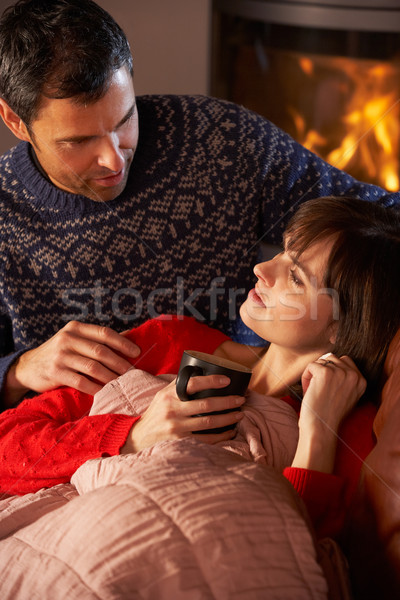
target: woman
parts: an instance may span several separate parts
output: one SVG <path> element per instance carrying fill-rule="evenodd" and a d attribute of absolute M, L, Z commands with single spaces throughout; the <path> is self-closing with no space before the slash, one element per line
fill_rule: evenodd
<path fill-rule="evenodd" d="M 236 344 L 222 334 L 197 323 L 192 319 L 167 318 L 155 320 L 131 332 L 130 336 L 142 349 L 141 357 L 134 363 L 139 368 L 156 374 L 177 372 L 182 352 L 186 348 L 214 353 L 251 367 L 254 373 L 249 388 L 263 394 L 278 397 L 297 405 L 301 382 L 304 394 L 299 417 L 299 440 L 292 467 L 284 473 L 304 497 L 316 522 L 325 510 L 324 499 L 313 496 L 321 486 L 321 473 L 332 483 L 339 427 L 364 393 L 367 381 L 371 396 L 377 386 L 388 345 L 400 325 L 398 276 L 400 261 L 400 219 L 398 213 L 371 203 L 345 198 L 322 198 L 305 203 L 294 216 L 285 234 L 285 250 L 272 260 L 254 267 L 257 283 L 240 310 L 243 321 L 260 336 L 271 342 L 267 348 L 255 348 Z M 142 417 L 112 414 L 88 416 L 93 397 L 63 387 L 25 401 L 17 408 L 3 413 L 0 420 L 0 470 L 4 493 L 23 493 L 69 480 L 74 471 L 89 458 L 139 451 L 160 441 L 192 435 L 194 431 L 226 426 L 240 420 L 241 412 L 207 416 L 194 416 L 206 412 L 236 408 L 245 402 L 243 398 L 231 396 L 181 403 L 177 396 L 173 382 L 158 393 Z M 374 412 L 368 406 L 354 414 L 348 435 L 358 454 L 365 455 L 372 447 L 371 425 Z M 227 382 L 212 376 L 192 378 L 188 393 L 211 387 L 223 387 Z M 197 435 L 203 442 L 214 443 L 234 435 L 228 431 L 221 434 Z M 343 492 L 340 482 L 327 488 L 336 501 Z M 356 431 L 360 423 L 366 423 L 354 438 L 352 426 Z M 357 474 L 354 468 L 351 477 L 356 480 Z"/>

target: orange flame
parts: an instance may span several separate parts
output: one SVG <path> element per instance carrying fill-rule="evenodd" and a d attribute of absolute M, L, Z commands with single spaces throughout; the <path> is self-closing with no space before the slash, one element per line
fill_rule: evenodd
<path fill-rule="evenodd" d="M 312 151 L 321 156 L 331 164 L 347 171 L 360 179 L 372 181 L 391 191 L 398 191 L 399 185 L 400 94 L 399 93 L 400 71 L 399 65 L 366 60 L 331 57 L 303 57 L 298 58 L 298 65 L 306 78 L 308 86 L 313 85 L 316 104 L 304 110 L 304 114 L 300 114 L 297 109 L 289 107 L 296 131 L 295 138 Z M 339 115 L 339 105 L 343 109 Z"/>

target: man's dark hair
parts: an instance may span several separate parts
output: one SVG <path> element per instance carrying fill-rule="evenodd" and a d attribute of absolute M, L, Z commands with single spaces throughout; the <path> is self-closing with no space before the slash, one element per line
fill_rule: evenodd
<path fill-rule="evenodd" d="M 16 4 L 6 9 L 0 21 L 0 95 L 29 128 L 32 122 L 37 117 L 41 95 L 51 98 L 75 98 L 80 103 L 92 103 L 103 97 L 108 88 L 112 73 L 125 65 L 133 76 L 132 56 L 125 34 L 112 17 L 92 0 L 19 0 Z"/>

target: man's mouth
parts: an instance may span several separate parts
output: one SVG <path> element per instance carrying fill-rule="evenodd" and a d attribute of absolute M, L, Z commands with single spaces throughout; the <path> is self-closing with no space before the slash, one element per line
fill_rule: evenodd
<path fill-rule="evenodd" d="M 125 167 L 118 172 L 118 173 L 103 177 L 99 178 L 94 178 L 94 181 L 99 185 L 105 187 L 112 187 L 120 184 L 124 178 L 125 174 Z"/>

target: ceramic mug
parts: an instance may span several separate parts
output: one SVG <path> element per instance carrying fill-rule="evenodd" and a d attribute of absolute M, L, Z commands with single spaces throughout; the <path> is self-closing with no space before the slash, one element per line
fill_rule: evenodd
<path fill-rule="evenodd" d="M 229 360 L 209 354 L 196 351 L 187 350 L 183 353 L 176 381 L 176 389 L 178 397 L 183 401 L 219 396 L 237 395 L 244 396 L 251 378 L 252 370 L 244 366 Z M 187 387 L 190 377 L 197 376 L 215 375 L 213 374 L 224 375 L 230 379 L 230 383 L 226 387 L 214 389 L 212 387 L 190 395 L 187 392 Z M 219 428 L 198 431 L 194 433 L 219 433 L 234 428 L 235 424 Z M 230 412 L 241 408 L 213 412 L 204 414 L 220 414 Z"/>

